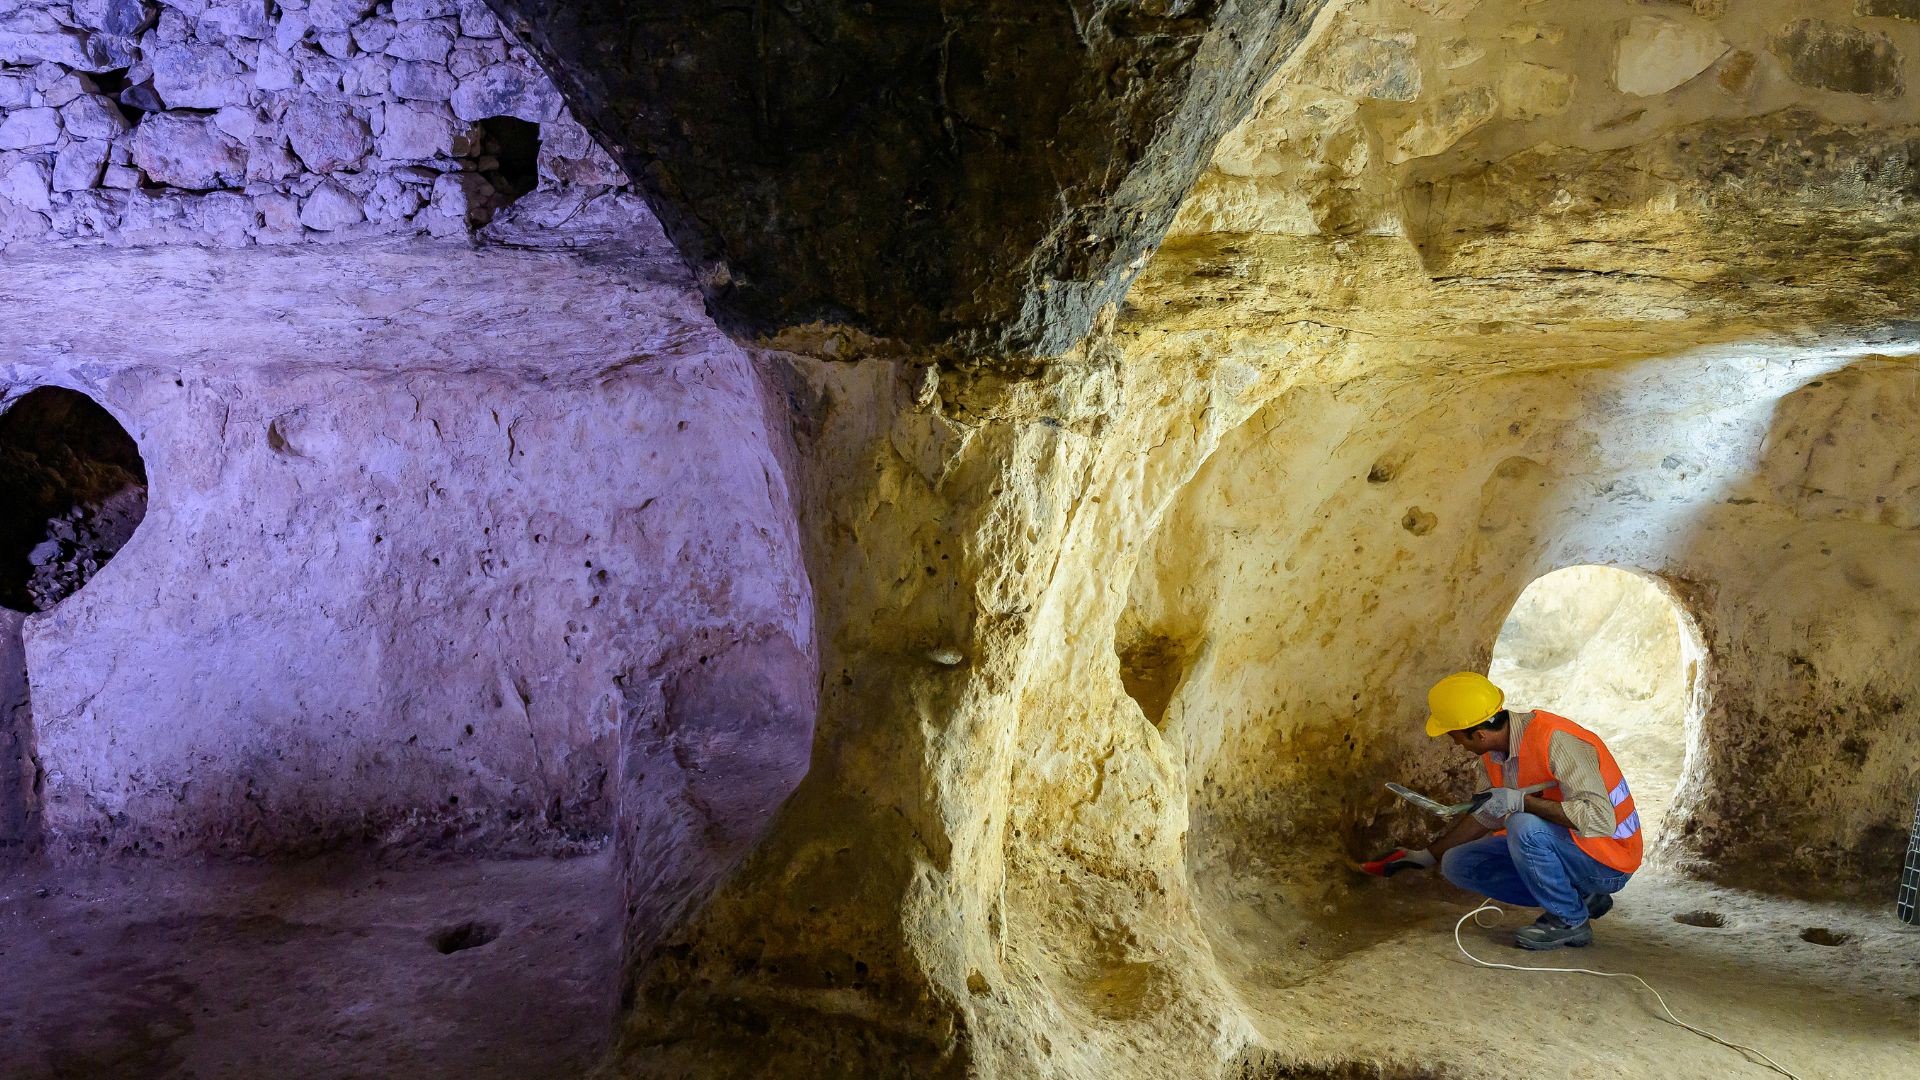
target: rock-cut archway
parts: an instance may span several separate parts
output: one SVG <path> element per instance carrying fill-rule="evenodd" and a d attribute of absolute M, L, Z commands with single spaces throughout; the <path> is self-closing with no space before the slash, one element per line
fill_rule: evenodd
<path fill-rule="evenodd" d="M 1507 692 L 1509 704 L 1522 708 L 1539 707 L 1565 715 L 1603 737 L 1630 782 L 1646 833 L 1649 853 L 1656 852 L 1665 832 L 1664 820 L 1683 775 L 1690 739 L 1699 729 L 1697 688 L 1702 685 L 1704 651 L 1697 628 L 1668 590 L 1652 577 L 1608 566 L 1576 565 L 1547 573 L 1530 583 L 1510 610 L 1494 644 L 1489 676 Z"/>

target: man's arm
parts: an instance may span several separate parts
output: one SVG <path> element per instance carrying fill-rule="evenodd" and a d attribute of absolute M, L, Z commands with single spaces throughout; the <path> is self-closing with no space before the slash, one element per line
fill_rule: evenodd
<path fill-rule="evenodd" d="M 1462 815 L 1443 836 L 1428 848 L 1419 850 L 1397 849 L 1370 862 L 1359 864 L 1359 870 L 1377 876 L 1390 877 L 1404 869 L 1430 869 L 1438 865 L 1439 859 L 1451 848 L 1477 840 L 1492 831 L 1468 815 Z"/>
<path fill-rule="evenodd" d="M 1492 831 L 1469 814 L 1461 816 L 1442 838 L 1431 845 L 1428 850 L 1437 860 L 1449 849 L 1480 839 Z"/>
<path fill-rule="evenodd" d="M 1559 803 L 1531 796 L 1526 799 L 1527 811 L 1570 829 L 1580 836 L 1591 838 L 1611 836 L 1615 828 L 1615 810 L 1602 776 L 1597 752 L 1591 745 L 1564 731 L 1555 732 L 1549 744 L 1549 765 L 1563 798 Z"/>
<path fill-rule="evenodd" d="M 1567 814 L 1563 803 L 1545 799 L 1537 795 L 1528 795 L 1525 799 L 1526 812 L 1537 816 L 1575 832 L 1579 832 L 1579 827 Z"/>

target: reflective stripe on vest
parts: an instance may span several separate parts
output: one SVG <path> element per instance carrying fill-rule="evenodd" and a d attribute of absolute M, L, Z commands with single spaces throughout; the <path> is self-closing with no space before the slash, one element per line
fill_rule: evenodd
<path fill-rule="evenodd" d="M 1615 809 L 1616 827 L 1610 836 L 1588 838 L 1573 830 L 1573 840 L 1579 848 L 1603 864 L 1626 873 L 1638 869 L 1644 851 L 1641 824 L 1630 788 L 1607 747 L 1597 735 L 1558 715 L 1536 710 L 1526 723 L 1520 747 L 1510 749 L 1507 761 L 1515 770 L 1512 786 L 1525 787 L 1553 779 L 1548 749 L 1554 733 L 1563 731 L 1595 748 L 1604 784 L 1609 785 L 1609 798 Z M 1494 786 L 1503 786 L 1503 767 L 1484 754 L 1483 763 Z M 1548 801 L 1563 801 L 1564 795 L 1557 785 L 1537 794 Z"/>
<path fill-rule="evenodd" d="M 1625 820 L 1620 821 L 1611 838 L 1618 840 L 1624 839 L 1636 833 L 1640 827 L 1640 819 L 1636 809 Z M 1612 789 L 1609 794 L 1611 803 L 1616 807 L 1627 801 L 1631 796 L 1629 785 L 1623 777 Z"/>

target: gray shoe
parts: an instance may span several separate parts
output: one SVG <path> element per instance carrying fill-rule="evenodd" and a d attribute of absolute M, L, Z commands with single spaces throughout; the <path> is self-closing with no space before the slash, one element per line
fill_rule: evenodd
<path fill-rule="evenodd" d="M 1520 948 L 1535 951 L 1544 951 L 1567 947 L 1583 947 L 1589 945 L 1593 939 L 1590 920 L 1572 928 L 1564 926 L 1550 916 L 1544 916 L 1532 925 L 1515 932 L 1515 945 Z"/>
<path fill-rule="evenodd" d="M 1614 907 L 1614 900 L 1610 894 L 1599 894 L 1586 899 L 1585 904 L 1589 919 L 1597 919 L 1607 914 Z"/>

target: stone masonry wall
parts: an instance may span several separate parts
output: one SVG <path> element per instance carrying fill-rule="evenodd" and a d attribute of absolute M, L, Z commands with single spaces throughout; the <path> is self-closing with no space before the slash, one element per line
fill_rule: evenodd
<path fill-rule="evenodd" d="M 553 86 L 480 0 L 123 0 L 0 0 L 0 250 L 26 242 L 92 241 L 120 245 L 178 242 L 224 247 L 422 233 L 461 237 L 511 212 L 542 226 L 558 225 L 589 207 L 588 218 L 635 202 L 622 171 L 573 119 Z M 527 177 L 530 136 L 537 136 L 537 186 Z"/>

